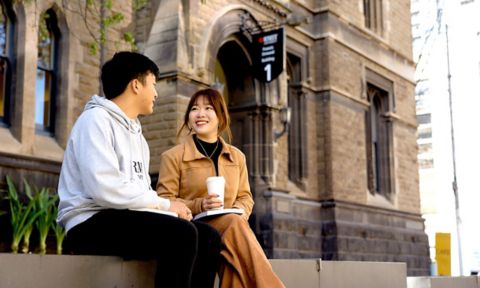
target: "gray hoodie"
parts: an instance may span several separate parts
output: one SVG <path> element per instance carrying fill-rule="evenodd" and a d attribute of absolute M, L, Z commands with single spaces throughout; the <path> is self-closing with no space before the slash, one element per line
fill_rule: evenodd
<path fill-rule="evenodd" d="M 131 120 L 125 114 L 116 104 L 106 98 L 94 95 L 86 105 L 83 112 L 75 123 L 70 136 L 65 153 L 61 171 L 58 192 L 60 200 L 57 220 L 67 231 L 76 225 L 86 220 L 102 209 L 134 209 L 149 208 L 157 206 L 164 210 L 168 210 L 170 206 L 170 200 L 158 197 L 156 191 L 151 189 L 151 180 L 148 173 L 149 165 L 149 149 L 146 141 L 142 134 L 139 119 Z"/>

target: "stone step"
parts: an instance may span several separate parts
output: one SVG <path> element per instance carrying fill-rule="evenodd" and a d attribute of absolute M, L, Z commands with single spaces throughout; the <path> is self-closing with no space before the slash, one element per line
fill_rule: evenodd
<path fill-rule="evenodd" d="M 459 277 L 407 277 L 407 287 L 410 288 L 480 288 L 480 276 L 463 276 Z"/>

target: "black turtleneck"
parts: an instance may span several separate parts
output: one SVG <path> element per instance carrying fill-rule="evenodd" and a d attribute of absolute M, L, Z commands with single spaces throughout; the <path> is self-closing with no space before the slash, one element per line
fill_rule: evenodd
<path fill-rule="evenodd" d="M 217 176 L 218 174 L 218 159 L 221 153 L 222 149 L 222 144 L 217 138 L 217 141 L 212 143 L 206 142 L 201 140 L 195 135 L 193 135 L 194 142 L 197 149 L 201 154 L 212 160 L 215 166 L 216 174 Z"/>

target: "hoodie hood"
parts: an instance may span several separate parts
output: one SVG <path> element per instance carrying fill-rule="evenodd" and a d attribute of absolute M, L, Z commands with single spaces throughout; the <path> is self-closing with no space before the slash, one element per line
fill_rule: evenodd
<path fill-rule="evenodd" d="M 130 119 L 113 101 L 109 100 L 102 96 L 95 95 L 94 94 L 84 107 L 84 111 L 97 107 L 101 108 L 108 112 L 119 124 L 127 129 L 131 132 L 137 134 L 142 132 L 140 121 L 136 118 L 137 119 Z"/>

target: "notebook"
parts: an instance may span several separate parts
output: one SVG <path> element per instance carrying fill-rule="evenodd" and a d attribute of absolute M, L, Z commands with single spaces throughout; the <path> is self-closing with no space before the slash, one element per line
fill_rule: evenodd
<path fill-rule="evenodd" d="M 194 216 L 193 219 L 193 220 L 197 220 L 205 217 L 217 215 L 230 214 L 228 213 L 238 214 L 240 215 L 244 213 L 244 210 L 240 208 L 229 208 L 225 209 L 217 209 L 205 211 Z"/>
<path fill-rule="evenodd" d="M 174 212 L 170 211 L 156 209 L 150 208 L 141 208 L 137 209 L 129 209 L 134 211 L 149 212 L 161 214 L 167 215 L 175 217 L 178 217 L 178 214 Z"/>

